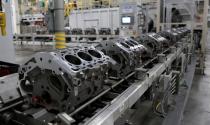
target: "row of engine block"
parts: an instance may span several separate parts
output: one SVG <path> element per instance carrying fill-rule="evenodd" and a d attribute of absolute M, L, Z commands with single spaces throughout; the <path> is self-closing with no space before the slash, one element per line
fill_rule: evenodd
<path fill-rule="evenodd" d="M 54 51 L 55 52 L 46 52 L 38 53 L 22 66 L 21 67 L 19 73 L 20 86 L 22 89 L 30 98 L 32 104 L 40 105 L 44 107 L 49 110 L 54 110 L 60 112 L 64 111 L 69 113 L 75 110 L 76 108 L 87 100 L 95 96 L 104 90 L 104 86 L 105 82 L 108 78 L 114 77 L 120 79 L 124 77 L 135 70 L 135 68 L 141 67 L 145 62 L 151 59 L 155 56 L 176 43 L 181 40 L 181 38 L 187 37 L 190 32 L 187 28 L 180 28 L 165 31 L 158 33 L 152 33 L 144 35 L 134 39 L 130 38 L 121 38 L 104 41 L 94 47 L 74 47 L 66 49 Z"/>

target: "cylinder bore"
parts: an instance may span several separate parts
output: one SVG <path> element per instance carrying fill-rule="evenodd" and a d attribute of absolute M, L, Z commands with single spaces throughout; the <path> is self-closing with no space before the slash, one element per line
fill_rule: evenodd
<path fill-rule="evenodd" d="M 78 57 L 71 55 L 66 55 L 65 58 L 69 63 L 76 65 L 81 65 L 82 62 L 81 61 Z"/>
<path fill-rule="evenodd" d="M 86 61 L 92 61 L 92 57 L 89 55 L 83 52 L 78 52 L 77 55 L 82 59 Z"/>
<path fill-rule="evenodd" d="M 131 43 L 132 42 L 126 41 L 126 44 L 132 47 L 135 45 Z"/>
<path fill-rule="evenodd" d="M 130 48 L 127 44 L 123 43 L 119 43 L 126 48 Z"/>
<path fill-rule="evenodd" d="M 135 41 L 131 40 L 128 41 L 135 45 L 137 45 L 139 44 Z"/>
<path fill-rule="evenodd" d="M 97 58 L 101 58 L 102 56 L 100 53 L 94 50 L 88 50 L 88 53 L 93 56 Z"/>

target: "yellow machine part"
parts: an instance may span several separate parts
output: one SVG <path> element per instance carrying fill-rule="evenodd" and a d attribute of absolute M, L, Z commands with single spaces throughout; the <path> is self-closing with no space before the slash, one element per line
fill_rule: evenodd
<path fill-rule="evenodd" d="M 84 7 L 82 0 L 78 0 L 77 3 L 77 8 L 79 9 L 83 9 Z"/>
<path fill-rule="evenodd" d="M 92 6 L 92 2 L 95 0 L 78 0 L 76 1 L 77 7 L 77 9 L 83 9 L 90 8 Z M 69 1 L 72 2 L 74 2 L 74 0 Z"/>
<path fill-rule="evenodd" d="M 112 0 L 102 0 L 102 2 L 103 6 L 107 6 L 108 8 L 109 5 L 112 6 Z"/>
<path fill-rule="evenodd" d="M 78 0 L 76 1 L 77 9 L 84 9 L 91 8 L 97 5 L 100 5 L 102 2 L 102 6 L 108 7 L 109 5 L 112 6 L 113 1 L 115 1 L 115 4 L 118 0 Z M 70 3 L 74 3 L 74 0 L 70 0 Z"/>
<path fill-rule="evenodd" d="M 101 7 L 99 6 L 103 7 L 107 7 L 112 6 L 112 2 L 115 0 L 92 0 L 92 1 L 91 5 L 90 3 L 91 7 L 97 6 Z"/>
<path fill-rule="evenodd" d="M 65 18 L 66 17 L 68 17 L 73 9 L 77 6 L 76 3 L 71 2 L 64 5 L 65 8 L 64 13 Z"/>
<path fill-rule="evenodd" d="M 7 35 L 6 34 L 6 14 L 4 12 L 0 12 L 0 25 L 2 37 L 3 36 Z"/>

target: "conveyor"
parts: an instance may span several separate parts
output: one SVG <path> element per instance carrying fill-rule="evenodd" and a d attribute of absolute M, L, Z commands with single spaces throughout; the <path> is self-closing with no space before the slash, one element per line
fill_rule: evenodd
<path fill-rule="evenodd" d="M 177 47 L 172 47 L 168 50 L 171 50 L 170 53 L 166 54 L 166 60 L 162 62 L 160 60 L 154 64 L 154 65 L 151 69 L 143 70 L 151 61 L 148 62 L 143 66 L 139 68 L 134 72 L 128 75 L 128 76 L 121 80 L 109 80 L 106 85 L 107 89 L 103 92 L 83 105 L 82 105 L 77 109 L 73 112 L 69 114 L 64 113 L 58 114 L 58 115 L 60 119 L 64 119 L 65 124 L 70 123 L 74 121 L 78 124 L 95 125 L 105 125 L 109 124 L 110 125 L 114 124 L 115 119 L 116 120 L 129 108 L 150 88 L 152 84 L 167 68 L 171 67 L 172 62 L 182 55 L 184 49 L 188 46 L 188 43 L 183 43 L 185 44 L 180 43 L 180 46 L 176 48 Z M 141 70 L 145 73 L 146 73 L 145 77 L 140 80 L 137 79 L 133 80 L 133 78 L 135 74 L 135 72 L 141 71 Z M 159 58 L 160 57 L 155 57 L 154 60 Z M 24 103 L 22 101 L 17 104 L 21 103 Z M 65 120 L 69 119 L 69 121 Z"/>
<path fill-rule="evenodd" d="M 97 112 L 96 114 L 87 119 L 88 118 L 84 119 L 88 121 L 83 122 L 87 125 L 114 125 L 114 123 L 127 109 L 132 107 L 139 98 L 150 88 L 152 84 L 167 68 L 171 66 L 172 62 L 181 55 L 183 50 L 186 46 L 188 44 L 178 47 L 174 53 L 171 53 L 166 56 L 167 60 L 161 63 L 160 62 L 156 64 L 153 68 L 149 69 L 146 73 L 147 74 L 145 78 L 142 80 L 134 80 L 134 82 L 133 83 L 129 83 L 130 86 L 127 86 L 126 89 L 119 94 L 117 94 L 116 98 L 114 98 L 105 105 L 104 108 L 103 108 L 98 111 L 98 109 L 96 110 Z M 123 80 L 129 80 L 129 78 L 135 73 L 131 73 L 131 74 Z M 77 113 L 73 113 L 74 115 Z M 143 68 L 142 66 L 140 69 Z"/>
<path fill-rule="evenodd" d="M 145 39 L 145 41 L 141 39 L 137 42 L 129 38 L 122 38 L 106 41 L 96 46 L 79 46 L 51 52 L 46 52 L 38 53 L 19 68 L 19 75 L 15 74 L 10 77 L 5 77 L 0 80 L 0 88 L 7 84 L 13 86 L 9 91 L 13 92 L 5 95 L 5 90 L 0 89 L 1 109 L 0 121 L 6 125 L 17 125 L 21 124 L 30 125 L 35 125 L 39 124 L 46 125 L 114 125 L 115 121 L 128 109 L 132 107 L 142 96 L 153 95 L 153 100 L 154 111 L 163 116 L 167 116 L 167 108 L 172 97 L 178 93 L 180 80 L 182 79 L 187 65 L 190 62 L 192 54 L 192 44 L 189 39 L 189 35 L 184 36 L 175 43 L 165 44 L 170 42 L 154 34 L 151 36 L 147 36 L 155 39 Z M 153 55 L 146 56 L 149 49 L 153 51 Z M 13 77 L 13 82 L 9 81 L 10 78 Z M 119 67 L 115 65 L 123 64 Z M 118 74 L 114 75 L 113 71 Z M 125 73 L 121 71 L 126 70 Z M 29 37 L 27 34 L 25 37 Z"/>
<path fill-rule="evenodd" d="M 39 34 L 15 34 L 13 38 L 15 42 L 16 41 L 22 41 L 33 42 L 37 42 L 37 41 L 42 43 L 46 42 L 50 42 L 54 41 L 54 35 L 46 34 L 43 35 Z M 74 42 L 72 41 L 68 41 L 70 40 L 75 39 L 86 38 L 84 39 L 95 38 L 100 39 L 105 38 L 110 39 L 118 37 L 118 35 L 66 35 L 67 42 Z"/>

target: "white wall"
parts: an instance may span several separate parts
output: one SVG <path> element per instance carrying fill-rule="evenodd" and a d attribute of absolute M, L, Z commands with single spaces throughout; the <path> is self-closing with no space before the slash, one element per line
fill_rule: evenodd
<path fill-rule="evenodd" d="M 74 10 L 71 14 L 69 18 L 70 23 L 69 23 L 71 28 L 83 28 L 81 29 L 90 28 L 97 28 L 95 29 L 104 28 L 110 28 L 114 29 L 119 27 L 119 8 L 103 8 L 105 9 L 100 9 L 82 10 Z"/>

